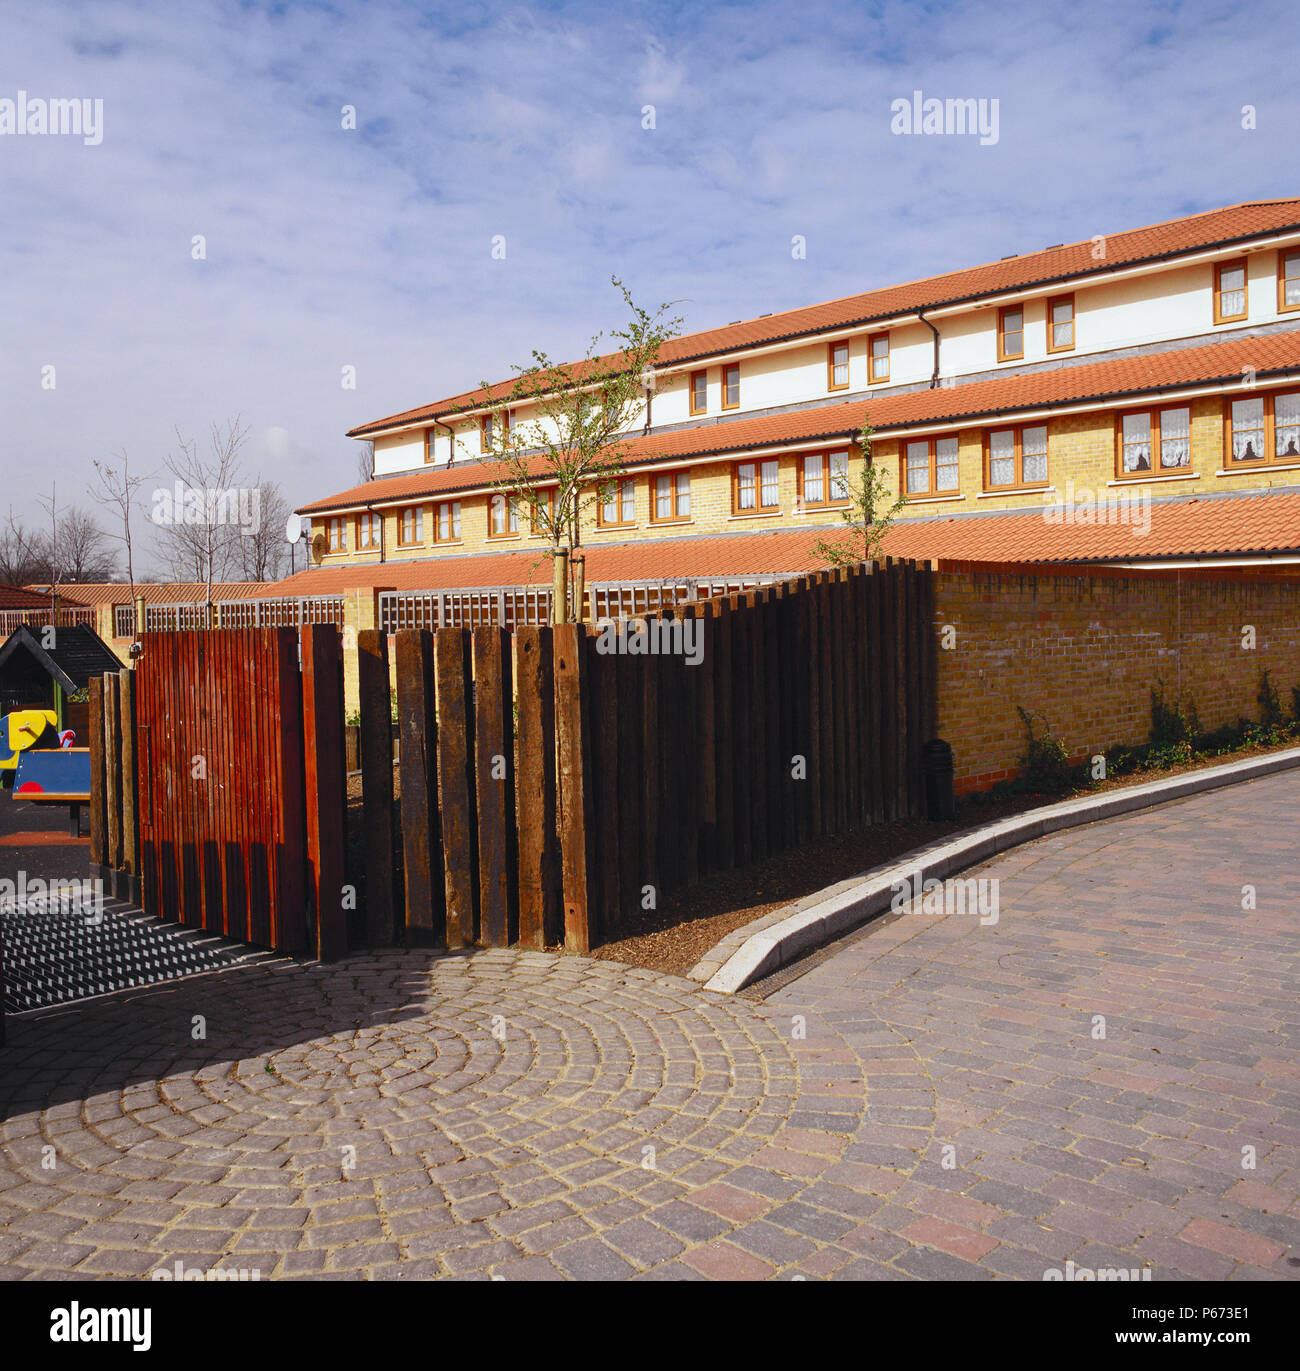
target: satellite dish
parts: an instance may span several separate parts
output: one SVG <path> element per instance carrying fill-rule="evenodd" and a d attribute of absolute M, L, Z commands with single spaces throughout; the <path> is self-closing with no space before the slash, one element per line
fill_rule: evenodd
<path fill-rule="evenodd" d="M 327 539 L 323 533 L 318 533 L 312 538 L 311 545 L 311 549 L 313 558 L 318 564 L 322 561 L 327 550 Z"/>
<path fill-rule="evenodd" d="M 287 541 L 291 544 L 295 544 L 301 539 L 303 530 L 300 516 L 296 513 L 291 513 L 287 522 L 286 531 Z"/>

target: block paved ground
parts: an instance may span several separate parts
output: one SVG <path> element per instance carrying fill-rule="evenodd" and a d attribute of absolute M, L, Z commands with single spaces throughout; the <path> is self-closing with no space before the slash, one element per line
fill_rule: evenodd
<path fill-rule="evenodd" d="M 263 1277 L 1037 1279 L 1049 1268 L 1147 1268 L 1156 1280 L 1300 1278 L 1300 844 L 1300 777 L 1292 772 L 1050 837 L 965 874 L 999 882 L 998 922 L 914 907 L 855 934 L 749 997 L 711 995 L 687 980 L 590 960 L 499 950 L 439 960 L 423 952 L 370 953 L 327 968 L 270 961 L 13 1019 L 0 1070 L 0 1272 L 7 1277 L 142 1276 L 161 1266 L 257 1268 Z"/>

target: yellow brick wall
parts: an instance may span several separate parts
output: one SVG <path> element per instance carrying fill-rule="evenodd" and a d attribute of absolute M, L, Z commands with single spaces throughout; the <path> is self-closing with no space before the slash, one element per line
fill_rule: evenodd
<path fill-rule="evenodd" d="M 587 547 L 633 539 L 652 539 L 770 528 L 791 522 L 795 512 L 801 456 L 784 455 L 778 458 L 781 506 L 779 514 L 732 515 L 732 461 L 690 467 L 692 512 L 689 520 L 659 523 L 650 520 L 654 474 L 635 474 L 635 524 L 601 529 L 595 508 L 584 508 L 582 538 Z M 404 547 L 397 544 L 401 510 L 384 511 L 384 559 L 394 562 L 431 557 L 544 548 L 547 540 L 528 531 L 528 510 L 520 509 L 521 534 L 509 537 L 489 537 L 489 492 L 462 496 L 462 539 L 456 543 L 438 543 L 433 540 L 436 501 L 422 501 L 424 539 L 418 546 Z M 349 515 L 349 552 L 325 555 L 324 564 L 334 566 L 377 562 L 378 553 L 356 548 L 356 515 Z M 797 514 L 800 526 L 838 523 L 836 512 L 807 508 Z M 312 522 L 312 534 L 327 532 L 327 517 L 317 517 Z M 860 472 L 861 461 L 851 462 L 851 471 Z"/>
<path fill-rule="evenodd" d="M 1170 703 L 1187 686 L 1206 730 L 1260 715 L 1256 697 L 1264 668 L 1289 711 L 1292 687 L 1300 684 L 1300 579 L 1264 575 L 1245 567 L 1239 571 L 1144 574 L 1063 574 L 968 570 L 937 572 L 936 598 L 939 734 L 953 746 L 959 790 L 979 789 L 1016 774 L 1026 738 L 1016 705 L 1039 717 L 1038 727 L 1061 739 L 1073 759 L 1090 757 L 1115 744 L 1136 744 L 1149 739 L 1151 689 L 1161 679 Z M 1245 627 L 1255 628 L 1255 647 L 1243 647 Z M 944 648 L 944 629 L 951 629 L 951 647 Z"/>

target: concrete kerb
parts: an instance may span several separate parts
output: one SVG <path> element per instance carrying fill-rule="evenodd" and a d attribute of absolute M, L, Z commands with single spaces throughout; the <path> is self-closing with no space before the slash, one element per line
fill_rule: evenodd
<path fill-rule="evenodd" d="M 1194 794 L 1300 766 L 1299 747 L 1258 757 L 1194 771 L 1093 796 L 1077 797 L 992 823 L 915 850 L 888 866 L 878 867 L 791 905 L 785 917 L 768 916 L 715 971 L 716 959 L 708 954 L 689 975 L 710 990 L 730 995 L 810 950 L 846 933 L 889 909 L 896 886 L 903 881 L 942 880 L 1004 851 L 1050 833 L 1169 802 Z"/>

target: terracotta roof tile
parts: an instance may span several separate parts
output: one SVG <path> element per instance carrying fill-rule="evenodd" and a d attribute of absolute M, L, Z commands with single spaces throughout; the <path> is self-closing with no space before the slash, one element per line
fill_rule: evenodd
<path fill-rule="evenodd" d="M 858 433 L 867 416 L 878 432 L 952 420 L 963 421 L 1032 409 L 1241 379 L 1243 368 L 1251 367 L 1261 379 L 1300 370 L 1300 332 L 1285 332 L 1128 357 L 1051 368 L 953 386 L 724 421 L 632 438 L 621 444 L 629 467 L 637 463 L 697 457 L 803 442 L 844 441 Z M 370 503 L 491 488 L 508 475 L 503 463 L 469 462 L 448 467 L 444 465 L 372 481 L 306 504 L 298 512 L 306 515 Z M 533 470 L 545 469 L 539 458 Z"/>
<path fill-rule="evenodd" d="M 899 521 L 889 532 L 882 547 L 885 554 L 907 558 L 1033 563 L 1135 560 L 1256 553 L 1300 553 L 1300 493 L 1193 497 L 1150 504 L 1150 529 L 1143 535 L 1132 524 L 1074 525 L 1047 522 L 1041 510 Z M 593 583 L 811 572 L 826 565 L 812 550 L 829 531 L 805 528 L 586 547 L 587 581 Z M 548 584 L 549 564 L 532 550 L 514 553 L 451 557 L 410 562 L 313 569 L 280 583 L 276 593 L 327 595 L 357 588 L 429 590 Z"/>
<path fill-rule="evenodd" d="M 938 558 L 1003 562 L 1068 562 L 1226 556 L 1250 553 L 1300 553 L 1300 493 L 1260 494 L 1235 496 L 1189 497 L 1149 505 L 1150 527 L 1145 533 L 1139 521 L 1098 525 L 1048 523 L 1041 510 L 992 515 L 900 522 L 891 529 L 885 542 L 885 552 L 901 557 Z"/>
<path fill-rule="evenodd" d="M 48 587 L 44 593 L 27 588 L 0 584 L 0 610 L 48 609 L 50 604 Z M 59 605 L 66 607 L 81 607 L 85 602 L 71 597 L 61 588 L 59 592 Z"/>
<path fill-rule="evenodd" d="M 1097 260 L 1097 241 L 1093 238 L 1007 259 L 681 336 L 662 348 L 661 362 L 671 364 L 894 317 L 1067 278 L 1078 278 L 1300 226 L 1300 199 L 1279 199 L 1244 203 L 1106 236 L 1104 260 Z M 477 389 L 357 426 L 348 435 L 361 438 L 394 427 L 450 414 L 482 402 L 482 391 Z M 493 384 L 489 393 L 495 402 L 509 397 L 514 379 Z M 600 361 L 608 365 L 615 353 Z"/>
<path fill-rule="evenodd" d="M 203 603 L 206 597 L 206 584 L 201 582 L 155 583 L 135 582 L 135 592 L 150 604 Z M 60 588 L 60 597 L 75 596 L 78 602 L 90 606 L 131 603 L 131 586 L 127 583 L 107 583 L 80 583 Z M 245 582 L 233 583 L 217 582 L 212 586 L 213 600 L 226 600 L 263 597 L 269 593 L 267 582 Z"/>

